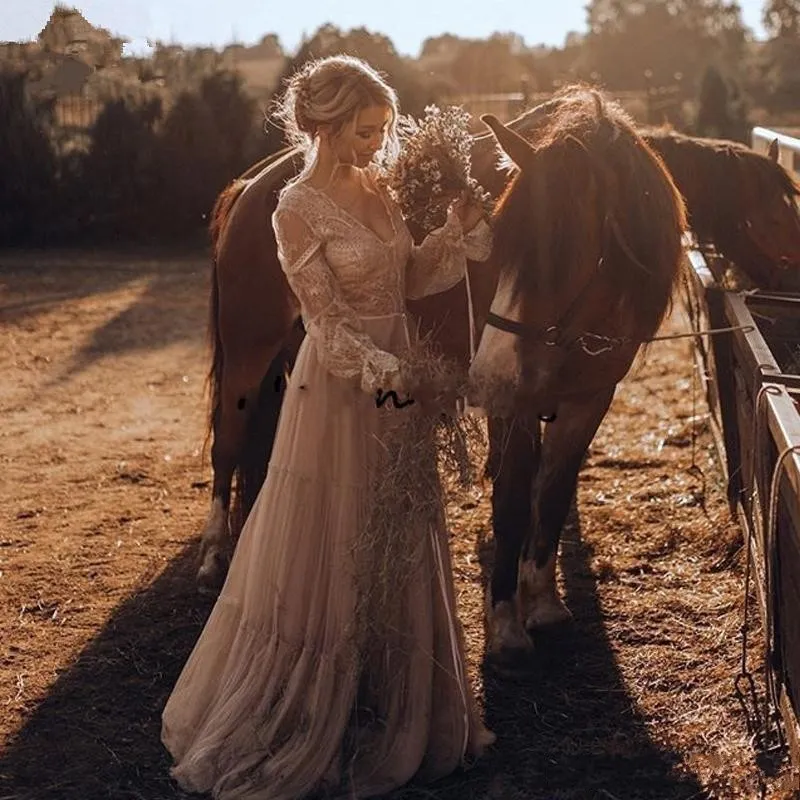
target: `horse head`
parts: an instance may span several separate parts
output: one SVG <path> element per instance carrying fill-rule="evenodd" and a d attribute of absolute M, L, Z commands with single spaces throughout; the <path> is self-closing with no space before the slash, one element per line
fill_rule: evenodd
<path fill-rule="evenodd" d="M 776 142 L 765 156 L 738 142 L 688 136 L 670 131 L 653 130 L 644 131 L 644 138 L 664 160 L 687 203 L 690 225 L 701 245 L 712 244 L 721 255 L 738 266 L 758 288 L 797 290 L 800 286 L 800 213 L 798 209 L 800 183 L 779 163 Z"/>
<path fill-rule="evenodd" d="M 776 139 L 769 149 L 767 156 L 754 155 L 748 161 L 748 169 L 742 169 L 742 188 L 740 196 L 742 219 L 738 220 L 739 234 L 752 242 L 755 252 L 753 256 L 753 266 L 757 272 L 754 278 L 759 279 L 764 288 L 781 289 L 793 291 L 800 289 L 800 182 L 778 163 L 778 150 Z M 746 262 L 738 265 L 747 272 L 750 265 Z"/>
<path fill-rule="evenodd" d="M 523 408 L 548 416 L 563 397 L 614 384 L 626 373 L 641 342 L 654 333 L 666 311 L 681 264 L 681 234 L 685 224 L 683 203 L 667 171 L 639 136 L 623 111 L 593 90 L 573 86 L 530 116 L 523 135 L 489 114 L 482 117 L 506 157 L 513 163 L 512 175 L 495 208 L 492 259 L 500 277 L 470 374 L 474 401 L 496 414 Z"/>

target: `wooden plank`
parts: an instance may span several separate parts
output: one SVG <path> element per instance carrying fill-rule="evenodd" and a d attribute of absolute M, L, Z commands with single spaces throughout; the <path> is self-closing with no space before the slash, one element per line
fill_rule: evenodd
<path fill-rule="evenodd" d="M 687 256 L 692 267 L 686 299 L 695 327 L 751 327 L 728 335 L 696 338 L 694 360 L 703 377 L 715 446 L 726 473 L 732 509 L 753 548 L 754 577 L 762 620 L 766 620 L 768 607 L 776 613 L 776 644 L 780 649 L 780 658 L 771 667 L 779 694 L 779 708 L 793 764 L 800 765 L 800 727 L 797 716 L 800 675 L 800 626 L 796 623 L 800 600 L 799 569 L 780 570 L 773 577 L 774 597 L 767 597 L 765 552 L 763 530 L 767 510 L 761 506 L 769 502 L 770 481 L 777 454 L 791 444 L 800 444 L 800 415 L 789 392 L 795 390 L 800 398 L 800 381 L 797 376 L 785 376 L 755 322 L 744 298 L 720 289 L 708 264 L 701 253 L 689 251 Z M 779 501 L 782 512 L 777 544 L 787 562 L 800 561 L 800 456 L 793 454 L 788 457 L 785 474 L 779 484 Z M 762 399 L 763 424 L 760 429 L 760 441 L 755 441 L 754 415 L 756 396 L 767 381 L 773 386 Z M 763 474 L 753 476 L 757 486 L 745 486 L 751 476 L 756 452 L 765 458 Z M 753 298 L 754 302 L 790 306 L 794 300 L 762 296 Z"/>
<path fill-rule="evenodd" d="M 732 398 L 736 391 L 734 374 L 733 341 L 730 333 L 695 338 L 695 360 L 703 379 L 705 395 L 710 412 L 711 428 L 718 450 L 725 475 L 729 505 L 733 514 L 742 490 L 741 459 L 741 445 L 736 405 L 724 398 Z M 730 326 L 724 299 L 728 293 L 719 288 L 714 274 L 705 256 L 698 249 L 688 249 L 687 256 L 691 269 L 687 298 L 693 325 L 700 329 L 718 329 Z M 718 447 L 721 439 L 723 447 Z"/>
<path fill-rule="evenodd" d="M 764 379 L 769 379 L 769 375 L 779 375 L 782 371 L 756 324 L 752 315 L 743 297 L 733 293 L 725 293 L 724 302 L 726 316 L 731 326 L 751 327 L 753 330 L 738 330 L 733 333 L 734 339 L 743 357 L 743 363 L 751 372 L 755 380 L 759 383 Z"/>
<path fill-rule="evenodd" d="M 770 430 L 773 436 L 779 453 L 790 447 L 800 447 L 800 414 L 786 388 L 780 384 L 780 393 L 767 392 L 768 420 Z M 789 463 L 786 473 L 794 493 L 794 498 L 798 505 L 798 517 L 800 517 L 800 475 L 800 454 L 794 453 L 788 456 Z"/>
<path fill-rule="evenodd" d="M 800 765 L 800 726 L 796 715 L 800 702 L 797 683 L 800 678 L 800 653 L 796 617 L 798 605 L 787 605 L 786 600 L 800 596 L 800 576 L 797 572 L 781 570 L 779 558 L 777 573 L 772 576 L 774 597 L 767 596 L 766 552 L 764 539 L 768 510 L 770 483 L 778 454 L 791 447 L 800 446 L 800 415 L 789 392 L 779 384 L 772 384 L 763 399 L 766 424 L 763 430 L 769 437 L 773 457 L 769 458 L 769 468 L 758 488 L 756 505 L 748 511 L 744 504 L 740 505 L 740 519 L 753 547 L 753 564 L 762 619 L 767 620 L 768 602 L 774 614 L 778 614 L 776 644 L 780 661 L 770 665 L 779 690 L 779 704 L 793 764 Z M 800 554 L 800 454 L 792 453 L 787 457 L 782 479 L 778 486 L 779 502 L 783 508 L 784 524 L 779 526 L 776 532 L 776 546 L 781 554 L 788 557 L 789 550 Z M 778 612 L 791 607 L 793 623 L 787 623 Z M 767 443 L 758 441 L 754 446 L 763 449 Z"/>

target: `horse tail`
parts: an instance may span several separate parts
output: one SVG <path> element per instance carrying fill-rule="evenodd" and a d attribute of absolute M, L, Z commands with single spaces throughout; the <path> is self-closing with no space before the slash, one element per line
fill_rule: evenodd
<path fill-rule="evenodd" d="M 206 433 L 202 450 L 204 459 L 217 419 L 220 405 L 220 390 L 223 368 L 223 350 L 219 327 L 219 300 L 218 259 L 219 245 L 222 232 L 236 201 L 247 184 L 246 180 L 235 179 L 218 196 L 213 207 L 209 227 L 211 242 L 211 269 L 207 329 L 207 340 L 211 355 L 211 361 L 206 380 L 206 389 L 209 399 L 209 410 L 207 420 Z"/>

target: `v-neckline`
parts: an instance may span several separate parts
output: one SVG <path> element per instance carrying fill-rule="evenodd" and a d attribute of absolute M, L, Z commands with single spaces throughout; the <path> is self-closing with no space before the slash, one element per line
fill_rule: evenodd
<path fill-rule="evenodd" d="M 393 213 L 379 189 L 377 193 L 380 199 L 389 222 L 392 229 L 392 234 L 388 240 L 384 240 L 376 231 L 353 214 L 335 200 L 325 191 L 316 187 L 309 183 L 304 184 L 309 187 L 315 193 L 321 195 L 338 210 L 365 230 L 374 236 L 374 238 L 384 246 L 391 246 L 396 240 L 399 232 L 395 222 Z"/>

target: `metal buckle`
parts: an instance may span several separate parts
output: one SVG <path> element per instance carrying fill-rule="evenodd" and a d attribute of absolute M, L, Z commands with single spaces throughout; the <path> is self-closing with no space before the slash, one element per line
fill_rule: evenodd
<path fill-rule="evenodd" d="M 545 334 L 543 342 L 547 346 L 556 346 L 558 342 L 558 330 L 557 326 L 553 325 L 545 329 L 544 334 Z"/>
<path fill-rule="evenodd" d="M 582 350 L 588 355 L 594 357 L 613 349 L 617 341 L 608 337 L 595 334 L 587 333 L 581 335 L 577 340 Z M 602 343 L 597 349 L 592 348 L 587 342 L 587 337 Z"/>

